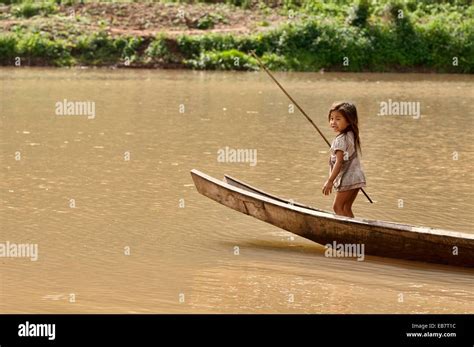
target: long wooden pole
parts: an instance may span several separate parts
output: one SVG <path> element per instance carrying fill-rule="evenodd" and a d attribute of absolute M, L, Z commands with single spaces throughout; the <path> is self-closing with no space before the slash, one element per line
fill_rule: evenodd
<path fill-rule="evenodd" d="M 312 125 L 328 145 L 330 148 L 331 144 L 330 143 L 320 130 L 312 120 L 300 106 L 283 87 L 265 66 L 255 53 L 256 52 L 252 50 L 251 52 L 250 50 L 251 55 L 256 59 L 259 64 L 267 73 L 270 77 L 279 87 L 284 93 L 300 111 L 305 117 Z M 370 203 L 374 203 L 364 190 L 362 187 L 361 190 L 366 197 L 369 201 Z"/>

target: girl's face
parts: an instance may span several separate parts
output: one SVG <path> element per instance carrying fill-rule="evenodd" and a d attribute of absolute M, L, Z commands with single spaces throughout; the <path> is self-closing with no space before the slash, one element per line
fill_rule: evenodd
<path fill-rule="evenodd" d="M 340 133 L 344 131 L 349 125 L 349 124 L 344 116 L 338 111 L 333 111 L 330 116 L 330 125 L 332 129 L 336 132 Z"/>

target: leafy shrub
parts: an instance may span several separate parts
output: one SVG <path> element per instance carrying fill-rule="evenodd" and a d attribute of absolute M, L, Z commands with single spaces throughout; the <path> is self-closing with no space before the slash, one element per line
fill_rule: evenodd
<path fill-rule="evenodd" d="M 6 34 L 8 35 L 0 35 L 0 63 L 3 64 L 7 65 L 12 63 L 11 59 L 17 56 L 16 46 L 17 44 L 17 40 L 15 36 L 10 34 Z"/>
<path fill-rule="evenodd" d="M 353 11 L 349 17 L 349 22 L 350 24 L 355 26 L 362 27 L 366 26 L 370 13 L 370 3 L 366 0 L 359 0 L 359 2 L 353 7 Z"/>
<path fill-rule="evenodd" d="M 79 62 L 94 65 L 100 65 L 105 63 L 109 63 L 120 60 L 122 57 L 122 53 L 123 47 L 120 47 L 121 43 L 115 43 L 112 37 L 111 37 L 105 32 L 92 33 L 94 34 L 79 37 L 79 38 L 73 52 L 78 58 Z"/>
<path fill-rule="evenodd" d="M 70 50 L 67 44 L 64 40 L 53 40 L 46 35 L 42 35 L 41 33 L 31 33 L 21 36 L 17 42 L 16 53 L 23 58 L 33 59 L 33 62 L 44 60 L 52 62 L 55 65 L 70 65 L 72 58 L 70 54 Z"/>
<path fill-rule="evenodd" d="M 57 5 L 53 2 L 41 2 L 25 1 L 14 7 L 12 11 L 13 15 L 17 17 L 22 17 L 29 18 L 39 14 L 43 15 L 47 15 L 57 13 L 58 9 Z"/>
<path fill-rule="evenodd" d="M 280 56 L 276 54 L 272 53 L 265 53 L 262 57 L 261 59 L 263 63 L 268 69 L 272 70 L 276 70 L 283 71 L 288 70 L 288 66 L 289 66 L 288 62 L 284 56 Z"/>
<path fill-rule="evenodd" d="M 160 33 L 150 44 L 145 52 L 147 57 L 151 60 L 157 60 L 161 61 L 165 63 L 181 63 L 182 57 L 176 55 L 178 54 L 173 54 L 172 50 L 170 49 L 170 45 L 178 46 L 176 42 L 170 39 L 166 38 L 166 36 Z"/>
<path fill-rule="evenodd" d="M 198 69 L 225 70 L 257 70 L 257 63 L 255 59 L 240 51 L 233 49 L 233 50 L 204 52 L 200 54 L 199 58 L 185 61 L 185 64 L 193 68 Z"/>

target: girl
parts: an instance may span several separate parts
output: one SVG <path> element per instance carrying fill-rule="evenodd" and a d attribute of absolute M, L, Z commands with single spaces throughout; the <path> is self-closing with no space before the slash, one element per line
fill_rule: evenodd
<path fill-rule="evenodd" d="M 366 186 L 366 180 L 359 161 L 358 152 L 361 152 L 360 145 L 357 110 L 354 104 L 347 102 L 338 102 L 333 104 L 329 112 L 328 118 L 331 128 L 338 134 L 333 141 L 330 150 L 330 155 L 329 166 L 330 164 L 329 177 L 322 189 L 323 195 L 329 195 L 332 191 L 332 187 L 337 193 L 333 205 L 334 212 L 338 215 L 354 217 L 351 209 L 353 203 L 357 196 L 359 189 Z"/>

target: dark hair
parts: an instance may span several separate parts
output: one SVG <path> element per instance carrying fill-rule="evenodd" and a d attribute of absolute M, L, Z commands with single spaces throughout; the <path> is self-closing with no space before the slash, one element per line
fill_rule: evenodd
<path fill-rule="evenodd" d="M 346 133 L 351 130 L 353 131 L 355 140 L 355 146 L 356 152 L 358 151 L 362 154 L 360 143 L 359 131 L 358 122 L 358 118 L 356 106 L 352 103 L 348 102 L 334 102 L 329 111 L 328 117 L 328 121 L 330 121 L 331 115 L 332 112 L 337 111 L 341 113 L 349 124 L 349 126 L 345 129 L 343 133 Z"/>

